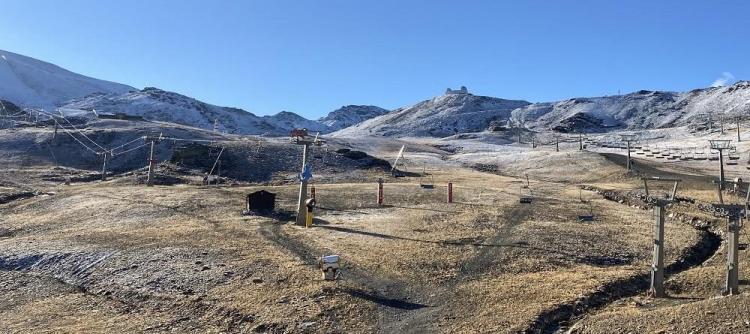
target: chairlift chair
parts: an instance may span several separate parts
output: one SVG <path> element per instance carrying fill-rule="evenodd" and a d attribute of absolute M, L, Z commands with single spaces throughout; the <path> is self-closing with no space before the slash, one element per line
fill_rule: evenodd
<path fill-rule="evenodd" d="M 593 213 L 593 207 L 591 202 L 590 199 L 587 203 L 589 204 L 589 209 L 588 213 L 586 213 L 578 215 L 578 220 L 581 222 L 590 222 L 595 220 L 595 217 Z"/>
<path fill-rule="evenodd" d="M 726 165 L 738 165 L 738 161 L 740 157 L 736 150 L 736 146 L 732 146 L 729 151 L 728 154 L 728 160 L 726 161 Z"/>
<path fill-rule="evenodd" d="M 520 187 L 519 193 L 520 197 L 519 199 L 519 203 L 524 204 L 530 204 L 534 201 L 533 200 L 531 189 L 527 187 L 527 188 Z M 523 192 L 523 189 L 527 189 L 527 193 L 526 196 Z"/>
<path fill-rule="evenodd" d="M 420 179 L 420 187 L 424 189 L 434 189 L 434 179 L 432 175 L 430 175 L 430 182 L 428 183 L 423 182 L 424 176 Z"/>
<path fill-rule="evenodd" d="M 430 176 L 430 182 L 428 183 L 424 182 L 426 175 L 427 177 L 426 168 L 426 164 L 423 168 L 423 172 L 421 177 L 420 180 L 420 187 L 424 189 L 433 189 L 434 187 L 434 178 L 432 175 L 428 175 Z"/>
<path fill-rule="evenodd" d="M 703 161 L 707 159 L 705 153 L 705 151 L 702 151 L 694 153 L 694 160 L 696 160 Z"/>
<path fill-rule="evenodd" d="M 686 161 L 691 160 L 691 158 L 692 152 L 689 150 L 684 150 L 683 152 L 682 150 L 680 157 L 678 158 L 682 161 Z"/>
<path fill-rule="evenodd" d="M 729 160 L 739 160 L 740 158 L 740 156 L 738 152 L 737 151 L 735 146 L 733 146 L 729 151 L 728 156 Z"/>

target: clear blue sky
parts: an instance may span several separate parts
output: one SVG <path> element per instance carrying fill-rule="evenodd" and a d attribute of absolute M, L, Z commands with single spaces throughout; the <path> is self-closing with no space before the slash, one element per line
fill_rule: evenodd
<path fill-rule="evenodd" d="M 54 63 L 72 71 L 141 88 L 153 86 L 185 94 L 218 105 L 239 107 L 260 115 L 289 110 L 314 119 L 344 104 L 371 104 L 389 108 L 405 106 L 442 93 L 445 88 L 466 85 L 475 94 L 541 102 L 580 96 L 610 95 L 643 89 L 684 90 L 709 86 L 726 72 L 739 79 L 750 79 L 750 1 L 492 1 L 324 0 L 210 1 L 144 0 L 110 1 L 0 0 L 0 48 Z"/>

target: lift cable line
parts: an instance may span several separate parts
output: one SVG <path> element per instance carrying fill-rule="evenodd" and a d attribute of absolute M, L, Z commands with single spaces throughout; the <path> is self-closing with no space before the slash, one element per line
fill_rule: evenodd
<path fill-rule="evenodd" d="M 217 143 L 222 142 L 237 142 L 237 140 L 221 140 L 201 139 L 180 138 L 168 137 L 161 137 L 162 140 L 182 141 L 189 142 L 213 142 Z"/>
<path fill-rule="evenodd" d="M 145 147 L 149 145 L 149 143 L 145 143 L 138 146 L 115 154 L 116 153 L 111 153 L 112 157 L 116 157 L 136 150 Z M 138 139 L 142 139 L 144 137 L 142 137 Z"/>
<path fill-rule="evenodd" d="M 66 121 L 72 128 L 79 132 L 82 136 L 105 152 L 107 149 L 97 143 L 86 135 L 82 130 L 77 128 L 64 116 L 63 115 L 61 111 L 60 112 L 60 116 L 57 116 L 53 114 L 48 114 L 49 115 L 53 117 L 59 117 Z M 47 113 L 43 111 L 42 112 L 46 114 L 47 114 Z"/>
<path fill-rule="evenodd" d="M 102 153 L 96 150 L 95 150 L 88 146 L 79 139 L 70 131 L 66 128 L 60 125 L 57 121 L 58 120 L 54 120 L 57 125 L 65 132 L 75 140 L 81 145 L 89 151 L 97 155 L 103 154 Z"/>
<path fill-rule="evenodd" d="M 114 155 L 114 151 L 121 148 L 125 148 L 124 147 L 140 140 L 142 140 L 146 137 L 144 136 L 140 136 L 130 141 L 113 148 L 109 149 L 108 151 Z M 128 151 L 131 151 L 129 150 L 123 152 L 117 153 L 118 155 Z"/>

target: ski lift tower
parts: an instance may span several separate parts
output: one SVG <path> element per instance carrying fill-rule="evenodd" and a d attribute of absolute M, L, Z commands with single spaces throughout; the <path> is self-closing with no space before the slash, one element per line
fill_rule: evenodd
<path fill-rule="evenodd" d="M 324 142 L 323 140 L 319 139 L 317 134 L 314 138 L 309 138 L 307 129 L 295 129 L 290 132 L 290 140 L 295 144 L 303 146 L 302 171 L 299 175 L 301 181 L 298 202 L 298 207 L 296 219 L 296 225 L 305 225 L 307 212 L 305 203 L 307 199 L 307 188 L 308 182 L 312 177 L 312 173 L 311 166 L 308 162 L 308 154 L 310 145 L 321 146 Z"/>
<path fill-rule="evenodd" d="M 740 142 L 741 142 L 740 127 L 741 120 L 742 120 L 740 115 L 739 115 L 735 117 L 735 120 L 737 129 L 737 141 Z"/>
<path fill-rule="evenodd" d="M 649 295 L 659 298 L 665 296 L 664 285 L 664 231 L 666 206 L 675 201 L 677 189 L 680 179 L 652 177 L 653 178 L 642 178 L 646 195 L 646 201 L 653 204 L 655 218 L 653 244 L 653 260 L 651 270 L 651 278 L 649 291 Z M 672 191 L 663 197 L 651 196 L 649 192 L 648 181 L 655 182 L 668 182 L 673 183 Z"/>
<path fill-rule="evenodd" d="M 724 295 L 732 295 L 739 294 L 739 266 L 738 255 L 739 251 L 745 249 L 747 245 L 740 245 L 739 240 L 739 235 L 743 224 L 742 220 L 743 216 L 747 214 L 748 199 L 750 199 L 750 188 L 745 198 L 745 203 L 725 203 L 722 194 L 721 184 L 717 184 L 717 191 L 719 203 L 712 205 L 715 215 L 727 219 L 727 230 L 726 255 L 727 253 L 725 286 L 721 293 Z M 742 186 L 742 180 L 738 178 L 734 181 L 728 181 L 728 183 L 734 183 L 734 190 L 739 190 Z M 734 191 L 735 198 L 739 198 L 738 191 Z"/>
<path fill-rule="evenodd" d="M 147 181 L 146 186 L 153 186 L 154 180 L 154 176 L 156 165 L 157 160 L 154 158 L 154 154 L 155 144 L 160 142 L 163 138 L 163 134 L 161 133 L 157 135 L 151 134 L 145 137 L 145 142 L 148 143 L 150 142 L 150 153 L 148 161 L 148 168 Z"/>
<path fill-rule="evenodd" d="M 719 185 L 720 189 L 724 189 L 724 184 L 725 178 L 724 174 L 723 151 L 730 148 L 731 140 L 721 140 L 717 139 L 715 140 L 709 140 L 710 146 L 711 149 L 719 151 L 720 170 L 720 174 Z"/>
<path fill-rule="evenodd" d="M 622 140 L 623 141 L 627 143 L 627 170 L 629 173 L 632 169 L 631 158 L 631 142 L 635 141 L 635 135 L 633 134 L 622 134 L 620 135 Z"/>

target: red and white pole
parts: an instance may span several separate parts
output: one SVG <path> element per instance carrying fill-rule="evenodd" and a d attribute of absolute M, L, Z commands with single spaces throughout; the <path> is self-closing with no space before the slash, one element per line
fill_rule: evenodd
<path fill-rule="evenodd" d="M 453 203 L 453 187 L 452 182 L 449 182 L 447 188 L 447 203 Z"/>

